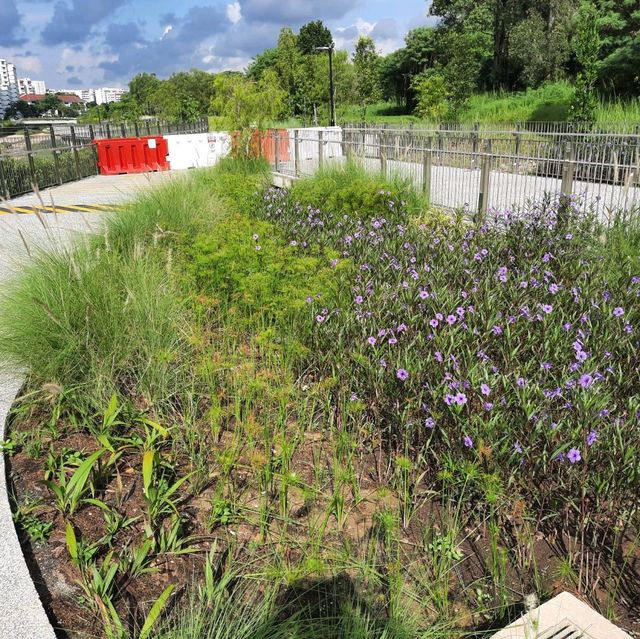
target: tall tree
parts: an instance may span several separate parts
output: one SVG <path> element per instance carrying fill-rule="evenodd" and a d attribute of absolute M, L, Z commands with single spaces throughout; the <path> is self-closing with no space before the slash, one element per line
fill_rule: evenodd
<path fill-rule="evenodd" d="M 129 84 L 129 93 L 139 106 L 144 114 L 151 115 L 155 114 L 155 108 L 154 95 L 160 86 L 161 82 L 154 73 L 140 73 L 133 77 Z"/>
<path fill-rule="evenodd" d="M 305 55 L 309 55 L 315 53 L 316 47 L 328 47 L 333 45 L 333 38 L 329 29 L 325 26 L 321 20 L 317 20 L 308 23 L 302 26 L 298 34 L 297 45 L 301 53 Z"/>
<path fill-rule="evenodd" d="M 353 56 L 353 61 L 355 69 L 355 80 L 356 92 L 360 106 L 362 107 L 362 118 L 365 119 L 367 106 L 379 100 L 381 95 L 380 86 L 380 57 L 376 51 L 373 39 L 369 37 L 360 36 L 356 44 Z"/>
<path fill-rule="evenodd" d="M 596 5 L 598 12 L 597 25 L 602 40 L 600 74 L 601 81 L 605 89 L 627 95 L 640 95 L 640 7 L 637 0 L 597 0 Z"/>

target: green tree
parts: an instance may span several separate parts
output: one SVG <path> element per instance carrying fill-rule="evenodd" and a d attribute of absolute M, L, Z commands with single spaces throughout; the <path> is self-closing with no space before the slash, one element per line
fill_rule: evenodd
<path fill-rule="evenodd" d="M 229 128 L 242 130 L 253 127 L 262 129 L 268 120 L 274 120 L 280 117 L 285 107 L 286 94 L 279 86 L 277 74 L 272 70 L 266 70 L 260 80 L 256 82 L 236 74 L 220 74 L 215 78 L 213 95 L 210 106 L 212 114 L 224 118 Z"/>
<path fill-rule="evenodd" d="M 454 110 L 452 103 L 452 93 L 449 85 L 444 75 L 440 72 L 432 70 L 428 70 L 420 74 L 415 77 L 412 84 L 416 95 L 416 113 L 422 118 L 431 122 L 442 122 L 450 119 Z"/>
<path fill-rule="evenodd" d="M 573 43 L 575 54 L 581 68 L 577 75 L 574 94 L 569 107 L 569 114 L 570 120 L 584 128 L 589 128 L 595 121 L 595 113 L 597 102 L 595 88 L 598 77 L 598 65 L 600 48 L 601 44 L 596 24 L 597 16 L 597 11 L 591 2 L 585 1 L 581 6 L 577 16 L 576 34 Z"/>
<path fill-rule="evenodd" d="M 373 39 L 369 37 L 360 36 L 357 42 L 353 56 L 353 61 L 355 73 L 355 89 L 359 105 L 362 107 L 362 116 L 363 122 L 366 117 L 366 112 L 367 106 L 379 100 L 381 96 L 380 83 L 380 57 L 376 51 Z"/>
<path fill-rule="evenodd" d="M 310 55 L 316 53 L 316 47 L 329 47 L 333 45 L 333 38 L 329 29 L 325 26 L 321 20 L 317 20 L 308 23 L 302 26 L 298 34 L 297 43 L 298 48 L 303 55 Z"/>
<path fill-rule="evenodd" d="M 269 48 L 256 55 L 249 65 L 246 73 L 247 77 L 255 81 L 260 80 L 263 74 L 267 69 L 276 70 L 277 66 L 278 52 L 277 48 Z"/>
<path fill-rule="evenodd" d="M 154 115 L 156 106 L 154 96 L 160 86 L 161 82 L 154 73 L 140 73 L 133 77 L 128 85 L 129 89 L 129 93 L 137 103 L 144 114 L 149 115 Z"/>
<path fill-rule="evenodd" d="M 64 109 L 64 105 L 57 95 L 52 93 L 47 93 L 44 98 L 37 103 L 37 108 L 40 116 L 47 116 L 45 115 L 55 116 L 61 114 Z"/>
<path fill-rule="evenodd" d="M 601 37 L 601 58 L 602 62 L 599 69 L 601 82 L 605 89 L 619 94 L 640 96 L 640 8 L 636 0 L 597 0 L 596 4 L 598 16 L 597 21 L 599 33 Z"/>

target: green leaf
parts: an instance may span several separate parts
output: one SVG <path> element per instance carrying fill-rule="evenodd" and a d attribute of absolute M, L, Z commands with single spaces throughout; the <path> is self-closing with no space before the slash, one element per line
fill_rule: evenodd
<path fill-rule="evenodd" d="M 156 601 L 151 609 L 139 634 L 139 639 L 146 639 L 148 636 L 153 626 L 160 615 L 162 610 L 175 587 L 174 585 L 169 585 L 167 587 Z"/>
<path fill-rule="evenodd" d="M 149 489 L 150 489 L 153 477 L 153 471 L 155 459 L 156 451 L 145 451 L 143 458 L 143 483 L 144 491 L 145 495 L 149 495 Z"/>
<path fill-rule="evenodd" d="M 74 511 L 78 501 L 84 490 L 94 464 L 97 460 L 106 450 L 102 448 L 90 455 L 77 469 L 69 481 L 66 491 L 70 504 L 70 513 Z"/>
<path fill-rule="evenodd" d="M 77 563 L 78 557 L 78 549 L 77 540 L 73 526 L 70 522 L 67 522 L 66 529 L 66 542 L 69 553 L 73 561 Z"/>

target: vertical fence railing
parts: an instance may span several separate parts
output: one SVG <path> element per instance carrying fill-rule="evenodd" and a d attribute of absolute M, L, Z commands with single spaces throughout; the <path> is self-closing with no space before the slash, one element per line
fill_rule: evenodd
<path fill-rule="evenodd" d="M 414 183 L 427 197 L 433 205 L 451 209 L 464 208 L 471 213 L 485 213 L 491 209 L 522 205 L 528 200 L 541 198 L 545 193 L 575 195 L 584 207 L 604 215 L 612 208 L 640 207 L 640 136 L 571 133 L 566 131 L 561 138 L 549 134 L 532 136 L 521 128 L 506 137 L 492 134 L 484 135 L 477 129 L 451 136 L 442 131 L 432 135 L 430 131 L 369 127 L 337 130 L 299 129 L 288 132 L 287 138 L 293 146 L 292 158 L 277 157 L 277 171 L 297 177 L 308 176 L 329 163 L 357 162 L 372 174 L 399 175 Z"/>

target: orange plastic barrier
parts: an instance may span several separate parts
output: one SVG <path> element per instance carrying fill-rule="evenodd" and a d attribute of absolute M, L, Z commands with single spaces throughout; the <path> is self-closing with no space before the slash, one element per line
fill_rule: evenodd
<path fill-rule="evenodd" d="M 100 175 L 113 175 L 127 173 L 137 173 L 169 170 L 168 153 L 168 143 L 163 137 L 158 136 L 100 139 L 92 141 L 96 146 Z"/>
<path fill-rule="evenodd" d="M 249 152 L 252 157 L 262 157 L 273 164 L 276 159 L 276 141 L 277 139 L 279 153 L 278 160 L 284 162 L 290 161 L 289 133 L 285 128 L 280 130 L 252 131 L 249 146 Z M 240 144 L 247 144 L 246 139 L 242 139 L 241 131 L 231 132 L 233 151 L 238 154 Z"/>

